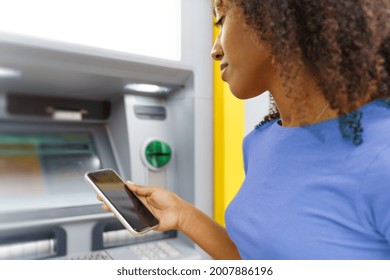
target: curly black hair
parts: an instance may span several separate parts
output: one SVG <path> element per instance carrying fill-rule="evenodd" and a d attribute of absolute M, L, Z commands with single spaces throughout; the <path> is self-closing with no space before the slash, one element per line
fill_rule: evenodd
<path fill-rule="evenodd" d="M 227 0 L 243 10 L 246 24 L 255 30 L 259 40 L 270 43 L 273 57 L 284 69 L 282 74 L 288 86 L 294 87 L 294 79 L 301 70 L 308 69 L 313 74 L 325 98 L 329 103 L 331 108 L 338 112 L 340 116 L 353 111 L 373 100 L 390 96 L 390 1 L 386 0 L 239 0 Z M 279 117 L 278 112 L 273 112 L 265 118 L 272 119 Z M 297 97 L 305 100 L 305 95 Z"/>

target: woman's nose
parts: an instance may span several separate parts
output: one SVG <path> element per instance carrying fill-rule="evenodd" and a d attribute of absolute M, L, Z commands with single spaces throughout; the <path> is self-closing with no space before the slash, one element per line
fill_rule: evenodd
<path fill-rule="evenodd" d="M 220 43 L 220 36 L 218 36 L 214 43 L 214 44 L 211 51 L 211 56 L 214 60 L 218 61 L 222 60 L 224 54 L 223 51 L 222 47 Z"/>

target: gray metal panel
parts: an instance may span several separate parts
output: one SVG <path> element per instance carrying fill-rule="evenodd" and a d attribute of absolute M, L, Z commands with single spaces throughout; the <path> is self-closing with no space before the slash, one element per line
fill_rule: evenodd
<path fill-rule="evenodd" d="M 122 94 L 125 85 L 131 82 L 142 82 L 157 83 L 163 85 L 183 85 L 191 72 L 181 65 L 176 63 L 115 52 L 106 51 L 69 44 L 61 44 L 51 41 L 0 33 L 0 65 L 21 71 L 21 78 L 2 79 L 0 85 L 0 91 L 10 92 L 36 93 L 40 94 L 97 99 L 112 99 Z"/>
<path fill-rule="evenodd" d="M 112 106 L 111 115 L 109 122 L 106 127 L 111 144 L 111 148 L 118 163 L 118 168 L 117 170 L 123 178 L 131 178 L 130 148 L 128 142 L 130 137 L 128 132 L 127 125 L 128 121 L 126 117 L 126 112 L 124 100 L 123 95 L 112 102 Z"/>
<path fill-rule="evenodd" d="M 212 10 L 213 1 L 207 0 L 182 0 L 182 63 L 193 66 L 194 74 L 192 84 L 194 98 L 193 103 L 193 122 L 188 125 L 193 125 L 194 145 L 194 157 L 193 162 L 194 173 L 192 178 L 194 185 L 194 204 L 210 216 L 213 216 L 213 143 L 212 139 L 213 131 L 213 65 L 210 54 L 213 43 L 213 30 L 210 25 L 213 21 Z"/>

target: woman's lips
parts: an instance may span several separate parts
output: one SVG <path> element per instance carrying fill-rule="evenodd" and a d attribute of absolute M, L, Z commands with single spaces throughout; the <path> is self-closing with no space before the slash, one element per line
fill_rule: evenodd
<path fill-rule="evenodd" d="M 224 73 L 226 69 L 228 66 L 228 64 L 226 63 L 222 63 L 220 66 L 222 80 L 225 81 L 226 81 L 224 78 Z"/>
<path fill-rule="evenodd" d="M 227 63 L 224 63 L 220 64 L 220 70 L 222 71 L 229 65 Z"/>

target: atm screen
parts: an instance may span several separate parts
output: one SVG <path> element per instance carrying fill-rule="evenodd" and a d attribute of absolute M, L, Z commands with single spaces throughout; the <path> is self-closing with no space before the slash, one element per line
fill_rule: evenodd
<path fill-rule="evenodd" d="M 4 198 L 4 196 L 25 196 L 61 194 L 70 193 L 84 192 L 83 185 L 83 176 L 86 171 L 101 169 L 101 163 L 95 148 L 91 134 L 83 132 L 80 133 L 71 132 L 67 133 L 0 133 L 0 196 Z"/>

